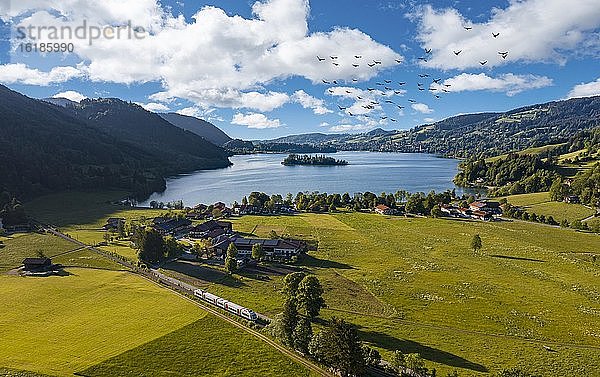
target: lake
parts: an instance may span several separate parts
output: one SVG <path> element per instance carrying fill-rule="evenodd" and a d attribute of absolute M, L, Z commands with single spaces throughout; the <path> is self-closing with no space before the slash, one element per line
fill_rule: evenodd
<path fill-rule="evenodd" d="M 248 195 L 253 191 L 259 191 L 271 194 L 295 194 L 301 191 L 336 193 L 353 193 L 369 191 L 377 194 L 402 190 L 413 192 L 443 191 L 455 188 L 462 193 L 451 181 L 458 171 L 458 160 L 438 157 L 430 154 L 403 153 L 353 152 L 338 152 L 328 156 L 348 161 L 349 165 L 345 166 L 284 166 L 280 163 L 288 154 L 266 154 L 240 155 L 231 157 L 232 167 L 216 170 L 204 170 L 167 179 L 167 189 L 162 193 L 155 193 L 145 202 L 139 205 L 146 206 L 153 200 L 167 202 L 182 200 L 186 206 L 193 206 L 199 203 L 209 204 L 220 201 L 230 204 L 236 201 L 240 202 L 243 196 Z"/>

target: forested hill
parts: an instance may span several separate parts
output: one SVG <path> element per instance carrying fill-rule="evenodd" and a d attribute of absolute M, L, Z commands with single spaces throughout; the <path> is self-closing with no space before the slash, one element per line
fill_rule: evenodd
<path fill-rule="evenodd" d="M 78 103 L 65 106 L 65 111 L 74 116 L 120 140 L 136 145 L 163 160 L 168 166 L 177 167 L 182 171 L 216 168 L 228 166 L 227 152 L 211 143 L 193 132 L 187 131 L 173 125 L 157 114 L 145 110 L 139 105 L 113 98 L 101 98 L 99 99 L 85 99 Z"/>
<path fill-rule="evenodd" d="M 87 101 L 75 108 L 67 109 L 41 101 L 29 98 L 0 85 L 0 154 L 3 160 L 0 166 L 0 191 L 8 191 L 22 199 L 47 192 L 69 189 L 102 188 L 121 188 L 141 197 L 165 188 L 165 176 L 203 168 L 214 168 L 228 166 L 229 162 L 225 151 L 209 143 L 198 136 L 182 130 L 135 105 L 116 100 Z"/>
<path fill-rule="evenodd" d="M 404 131 L 387 131 L 379 129 L 363 134 L 317 134 L 295 135 L 268 141 L 272 143 L 305 143 L 317 146 L 326 146 L 341 150 L 355 150 L 409 152 L 426 152 L 461 157 L 487 157 L 537 146 L 564 142 L 577 132 L 591 129 L 600 124 L 600 96 L 579 98 L 529 106 L 501 113 L 493 112 L 458 115 L 435 123 L 423 125 Z"/>
<path fill-rule="evenodd" d="M 183 115 L 175 113 L 160 113 L 159 116 L 176 126 L 194 133 L 202 137 L 215 145 L 222 146 L 226 143 L 232 140 L 226 133 L 214 125 L 204 120 L 195 117 Z"/>

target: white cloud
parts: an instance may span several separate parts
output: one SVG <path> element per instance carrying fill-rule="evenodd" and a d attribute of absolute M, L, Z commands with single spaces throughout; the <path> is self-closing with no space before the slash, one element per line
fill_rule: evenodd
<path fill-rule="evenodd" d="M 568 98 L 587 97 L 600 95 L 600 77 L 596 80 L 588 83 L 582 83 L 575 86 L 573 88 L 568 94 Z"/>
<path fill-rule="evenodd" d="M 293 101 L 298 103 L 304 108 L 313 109 L 314 114 L 321 115 L 334 112 L 326 107 L 325 103 L 322 99 L 316 98 L 310 95 L 303 90 L 298 90 L 290 97 Z"/>
<path fill-rule="evenodd" d="M 529 62 L 550 61 L 564 63 L 568 54 L 582 46 L 599 46 L 592 43 L 600 23 L 600 7 L 597 0 L 578 0 L 567 3 L 563 0 L 511 0 L 505 9 L 494 8 L 490 19 L 484 22 L 478 23 L 468 20 L 454 8 L 435 9 L 430 6 L 421 7 L 419 12 L 413 16 L 419 20 L 417 40 L 421 42 L 422 47 L 433 49 L 428 62 L 421 62 L 425 66 L 446 69 L 462 69 L 470 67 L 480 67 L 479 61 L 488 60 L 487 66 L 494 66 L 517 60 Z M 504 60 L 497 52 L 509 51 L 508 57 Z M 465 25 L 473 26 L 471 30 L 464 30 Z M 500 33 L 495 39 L 491 33 Z M 452 52 L 462 50 L 458 56 Z"/>
<path fill-rule="evenodd" d="M 463 73 L 454 77 L 444 80 L 443 84 L 433 84 L 432 88 L 442 89 L 454 92 L 471 91 L 488 90 L 496 92 L 505 92 L 509 97 L 523 91 L 551 86 L 553 83 L 552 79 L 545 76 L 529 75 L 517 75 L 510 73 L 500 75 L 494 78 L 483 73 L 475 74 Z M 448 88 L 446 85 L 450 85 Z"/>
<path fill-rule="evenodd" d="M 319 127 L 328 127 L 331 125 L 327 122 L 323 122 L 319 124 Z"/>
<path fill-rule="evenodd" d="M 271 119 L 267 118 L 264 114 L 256 113 L 250 113 L 244 114 L 240 113 L 236 113 L 233 117 L 232 124 L 245 126 L 249 128 L 258 129 L 277 128 L 281 126 L 280 119 Z"/>
<path fill-rule="evenodd" d="M 307 0 L 258 0 L 252 7 L 253 17 L 246 18 L 236 15 L 230 16 L 221 8 L 206 6 L 197 11 L 189 22 L 182 16 L 175 17 L 163 9 L 157 0 L 139 0 L 132 2 L 117 0 L 94 2 L 43 0 L 37 2 L 26 0 L 8 9 L 0 10 L 3 18 L 9 19 L 16 25 L 79 26 L 85 18 L 89 25 L 106 25 L 121 24 L 130 19 L 150 32 L 142 39 L 97 39 L 90 46 L 86 40 L 73 40 L 76 55 L 85 63 L 87 77 L 91 80 L 130 84 L 157 80 L 163 84 L 164 92 L 151 100 L 177 98 L 187 99 L 202 107 L 246 108 L 263 112 L 270 111 L 290 101 L 286 93 L 264 91 L 264 85 L 297 75 L 318 84 L 323 78 L 349 81 L 353 78 L 367 80 L 377 75 L 379 71 L 397 64 L 396 59 L 402 61 L 403 57 L 388 47 L 376 42 L 368 35 L 356 29 L 336 28 L 328 32 L 308 33 L 309 6 Z M 332 60 L 318 61 L 316 56 L 338 56 L 339 66 L 332 65 Z M 359 67 L 353 67 L 356 53 L 362 55 Z M 370 68 L 366 63 L 376 59 L 382 63 Z"/>
<path fill-rule="evenodd" d="M 70 91 L 61 92 L 56 94 L 51 97 L 54 98 L 65 98 L 72 101 L 76 102 L 80 102 L 82 100 L 87 98 L 86 96 L 80 93 L 75 91 L 69 90 Z"/>
<path fill-rule="evenodd" d="M 10 64 L 0 65 L 0 82 L 7 84 L 19 83 L 31 85 L 46 86 L 52 84 L 65 82 L 69 80 L 83 75 L 81 71 L 77 68 L 69 66 L 60 66 L 54 67 L 48 72 L 41 71 L 37 69 L 32 69 L 21 63 L 14 64 Z"/>
<path fill-rule="evenodd" d="M 205 120 L 211 122 L 217 121 L 222 122 L 225 120 L 215 112 L 218 110 L 214 108 L 202 108 L 195 106 L 191 106 L 193 107 L 188 107 L 177 110 L 176 113 L 183 115 L 190 116 Z"/>
<path fill-rule="evenodd" d="M 423 122 L 431 123 L 435 122 L 435 119 L 430 117 L 427 117 L 423 119 L 425 121 Z"/>
<path fill-rule="evenodd" d="M 152 112 L 165 112 L 170 110 L 171 109 L 167 106 L 161 103 L 153 102 L 149 102 L 151 103 L 136 103 L 141 106 L 146 110 Z"/>
<path fill-rule="evenodd" d="M 435 111 L 429 107 L 427 104 L 421 103 L 416 103 L 411 105 L 412 108 L 417 111 L 424 114 L 429 114 Z"/>

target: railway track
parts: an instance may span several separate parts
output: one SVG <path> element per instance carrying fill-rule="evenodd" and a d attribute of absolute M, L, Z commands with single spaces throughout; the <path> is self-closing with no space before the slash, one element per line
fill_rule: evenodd
<path fill-rule="evenodd" d="M 222 313 L 204 302 L 194 299 L 187 295 L 192 295 L 195 287 L 179 280 L 161 273 L 156 270 L 145 271 L 140 269 L 131 263 L 120 259 L 99 249 L 72 238 L 49 226 L 45 226 L 45 230 L 57 236 L 80 246 L 80 248 L 86 248 L 123 266 L 129 268 L 131 272 L 161 287 L 168 288 L 184 299 L 189 301 L 211 314 L 214 315 L 261 340 L 304 367 L 321 376 L 330 377 L 334 375 L 324 369 L 299 355 L 299 354 L 281 345 L 258 331 L 248 327 L 234 319 Z"/>

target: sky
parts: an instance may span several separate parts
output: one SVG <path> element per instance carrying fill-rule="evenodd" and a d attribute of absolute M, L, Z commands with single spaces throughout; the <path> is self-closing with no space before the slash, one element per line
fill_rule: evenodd
<path fill-rule="evenodd" d="M 170 1 L 142 0 L 11 0 L 0 3 L 0 83 L 33 98 L 62 97 L 77 101 L 87 98 L 115 97 L 140 104 L 150 112 L 176 112 L 209 120 L 234 138 L 255 140 L 312 132 L 335 133 L 357 133 L 376 129 L 405 129 L 464 113 L 507 110 L 527 105 L 574 97 L 600 95 L 600 7 L 597 0 L 442 1 L 384 0 L 274 0 Z M 60 51 L 39 51 L 48 45 Z"/>

